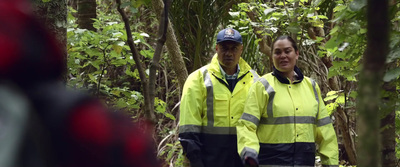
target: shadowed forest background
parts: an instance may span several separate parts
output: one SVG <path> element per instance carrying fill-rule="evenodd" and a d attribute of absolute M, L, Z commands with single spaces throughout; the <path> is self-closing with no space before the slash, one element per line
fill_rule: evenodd
<path fill-rule="evenodd" d="M 363 65 L 374 64 L 374 61 L 367 61 L 367 50 L 368 15 L 367 0 L 163 0 L 33 0 L 38 15 L 57 36 L 65 53 L 68 69 L 64 79 L 69 88 L 84 90 L 100 98 L 117 112 L 124 112 L 130 115 L 134 121 L 146 118 L 151 120 L 155 123 L 154 138 L 157 144 L 158 156 L 166 166 L 188 166 L 177 138 L 179 119 L 179 104 L 182 88 L 188 74 L 206 64 L 215 53 L 215 37 L 217 32 L 226 27 L 236 28 L 242 35 L 244 47 L 242 57 L 261 75 L 272 71 L 271 50 L 272 40 L 281 35 L 290 35 L 299 43 L 300 56 L 297 64 L 304 74 L 316 80 L 320 86 L 323 98 L 328 110 L 331 115 L 338 138 L 340 153 L 340 164 L 344 166 L 357 165 L 362 159 L 358 154 L 357 143 L 363 136 L 358 134 L 357 109 L 364 101 L 356 102 L 360 95 L 360 87 Z M 381 137 L 376 144 L 381 151 L 377 150 L 383 167 L 399 166 L 400 150 L 400 79 L 400 2 L 396 0 L 379 1 L 384 5 L 388 2 L 388 11 L 384 18 L 388 20 L 389 28 L 379 30 L 388 33 L 386 53 L 371 55 L 384 58 L 384 66 L 378 64 L 383 73 L 378 76 L 377 84 L 373 89 L 378 91 L 377 100 L 371 100 L 366 103 L 376 104 L 377 108 L 374 112 Z M 163 11 L 168 11 L 168 20 L 165 19 Z M 167 10 L 163 10 L 164 6 L 168 6 Z"/>

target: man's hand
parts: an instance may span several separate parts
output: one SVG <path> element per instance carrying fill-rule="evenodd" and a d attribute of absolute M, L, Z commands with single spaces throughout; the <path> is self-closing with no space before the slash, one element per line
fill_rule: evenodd
<path fill-rule="evenodd" d="M 247 157 L 246 155 L 245 160 L 245 165 L 244 163 L 245 167 L 258 167 L 259 166 L 258 163 L 257 159 L 251 158 L 253 157 Z"/>

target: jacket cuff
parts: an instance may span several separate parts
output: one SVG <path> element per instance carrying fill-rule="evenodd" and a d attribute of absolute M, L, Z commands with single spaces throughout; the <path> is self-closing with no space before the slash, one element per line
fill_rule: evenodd
<path fill-rule="evenodd" d="M 245 163 L 246 157 L 254 159 L 257 163 L 258 165 L 258 155 L 256 151 L 257 150 L 255 150 L 251 148 L 245 147 L 242 151 L 240 155 L 241 159 L 244 165 Z"/>

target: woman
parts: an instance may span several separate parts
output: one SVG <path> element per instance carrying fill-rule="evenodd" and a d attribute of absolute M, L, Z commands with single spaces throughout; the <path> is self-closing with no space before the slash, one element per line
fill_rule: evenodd
<path fill-rule="evenodd" d="M 273 56 L 274 71 L 264 76 L 251 86 L 244 108 L 244 113 L 239 121 L 237 126 L 238 146 L 238 151 L 244 163 L 249 166 L 314 166 L 315 162 L 315 157 L 317 149 L 321 158 L 323 166 L 338 166 L 338 147 L 336 135 L 329 116 L 322 100 L 320 90 L 317 84 L 308 77 L 304 77 L 300 70 L 296 65 L 299 55 L 298 47 L 293 39 L 288 36 L 281 36 L 274 41 L 272 50 Z"/>

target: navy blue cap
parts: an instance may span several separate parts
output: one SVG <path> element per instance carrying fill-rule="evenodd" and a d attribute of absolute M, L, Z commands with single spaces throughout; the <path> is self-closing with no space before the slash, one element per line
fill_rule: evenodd
<path fill-rule="evenodd" d="M 228 29 L 221 30 L 217 35 L 217 43 L 220 43 L 226 41 L 232 41 L 237 42 L 242 44 L 242 38 L 240 34 L 237 30 L 230 28 L 226 28 Z"/>

